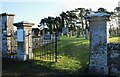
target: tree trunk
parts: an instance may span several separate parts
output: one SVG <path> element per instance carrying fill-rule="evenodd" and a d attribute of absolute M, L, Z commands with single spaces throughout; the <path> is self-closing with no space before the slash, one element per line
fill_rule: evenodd
<path fill-rule="evenodd" d="M 84 39 L 84 30 L 82 28 L 82 36 Z"/>
<path fill-rule="evenodd" d="M 72 30 L 70 30 L 70 38 L 72 35 Z"/>
<path fill-rule="evenodd" d="M 82 36 L 84 39 L 84 24 L 82 19 Z"/>
<path fill-rule="evenodd" d="M 88 39 L 88 35 L 89 31 L 88 33 L 88 27 L 87 20 L 85 20 L 86 27 L 85 32 L 85 39 Z"/>
<path fill-rule="evenodd" d="M 88 39 L 88 29 L 86 29 L 86 32 L 85 39 Z"/>
<path fill-rule="evenodd" d="M 76 38 L 79 38 L 80 36 L 80 27 L 78 27 L 77 30 L 77 34 Z"/>

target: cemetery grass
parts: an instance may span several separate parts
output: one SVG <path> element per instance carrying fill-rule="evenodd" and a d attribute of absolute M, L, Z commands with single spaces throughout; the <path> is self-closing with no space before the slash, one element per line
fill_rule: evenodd
<path fill-rule="evenodd" d="M 60 40 L 59 42 L 58 40 L 58 49 L 57 54 L 58 52 L 57 62 L 52 63 L 49 65 L 45 65 L 47 66 L 54 70 L 60 71 L 60 72 L 68 74 L 83 74 L 86 72 L 82 70 L 88 69 L 87 68 L 89 61 L 89 40 L 87 40 L 83 38 L 76 38 L 75 36 L 71 37 L 62 36 Z M 40 49 L 39 48 L 34 51 L 39 51 L 36 53 L 34 54 L 38 54 L 37 53 L 40 54 Z M 43 62 L 39 63 L 41 61 L 36 61 L 36 63 L 44 65 L 41 63 Z M 41 59 L 36 57 L 36 60 L 40 60 Z M 49 61 L 46 61 L 46 63 L 49 63 Z M 46 46 L 49 48 L 49 45 Z"/>
<path fill-rule="evenodd" d="M 64 74 L 75 75 L 77 74 L 82 75 L 86 75 L 87 71 L 88 73 L 89 56 L 89 40 L 87 40 L 83 38 L 76 38 L 75 36 L 71 37 L 62 36 L 58 42 L 58 61 L 56 62 L 45 61 L 35 60 L 31 60 L 23 62 L 22 61 L 6 59 L 3 59 L 2 63 L 3 67 L 2 66 L 3 70 L 3 75 L 37 75 L 35 74 L 39 75 L 43 75 L 56 74 L 58 75 L 59 74 Z M 111 42 L 116 42 L 115 40 L 119 39 L 117 37 L 113 37 L 108 40 Z"/>
<path fill-rule="evenodd" d="M 118 37 L 110 37 L 109 40 L 110 43 L 120 43 L 120 36 Z"/>
<path fill-rule="evenodd" d="M 36 60 L 31 60 L 23 62 L 19 61 L 11 60 L 6 60 L 8 61 L 4 60 L 3 62 L 4 66 L 3 64 L 3 69 L 6 69 L 2 71 L 5 75 L 8 74 L 8 75 L 11 74 L 19 75 L 20 74 L 29 74 L 27 75 L 36 74 L 62 74 L 77 75 L 75 74 L 83 75 L 87 73 L 88 66 L 89 60 L 89 41 L 83 38 L 76 38 L 75 36 L 71 37 L 62 36 L 58 42 L 58 50 L 57 54 L 58 52 L 57 62 L 44 61 Z M 36 50 L 38 50 L 37 48 Z"/>

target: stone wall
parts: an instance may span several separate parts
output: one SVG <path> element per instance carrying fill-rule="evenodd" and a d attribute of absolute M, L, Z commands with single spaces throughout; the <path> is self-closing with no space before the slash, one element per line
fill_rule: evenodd
<path fill-rule="evenodd" d="M 109 74 L 115 74 L 120 76 L 120 42 L 119 44 L 117 43 L 109 43 L 108 46 L 108 64 L 109 70 Z"/>

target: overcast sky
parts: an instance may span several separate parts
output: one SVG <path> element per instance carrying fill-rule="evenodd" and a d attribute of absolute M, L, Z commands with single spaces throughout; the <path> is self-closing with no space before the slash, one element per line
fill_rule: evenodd
<path fill-rule="evenodd" d="M 76 8 L 82 8 L 80 7 L 89 8 L 93 8 L 91 9 L 95 11 L 100 7 L 102 7 L 108 10 L 109 11 L 113 11 L 116 6 L 117 8 L 119 0 L 18 0 L 20 1 L 16 0 L 1 0 L 0 3 L 0 13 L 7 12 L 7 13 L 11 13 L 15 14 L 15 21 L 13 22 L 27 21 L 35 23 L 35 25 L 38 25 L 41 19 L 45 17 L 51 16 L 55 17 L 59 15 L 62 11 L 72 10 Z"/>

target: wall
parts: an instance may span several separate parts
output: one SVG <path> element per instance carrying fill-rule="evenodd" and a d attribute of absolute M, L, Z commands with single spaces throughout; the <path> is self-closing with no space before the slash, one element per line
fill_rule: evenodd
<path fill-rule="evenodd" d="M 115 74 L 120 76 L 120 42 L 119 44 L 117 43 L 108 43 L 108 62 L 109 70 L 109 74 Z"/>

